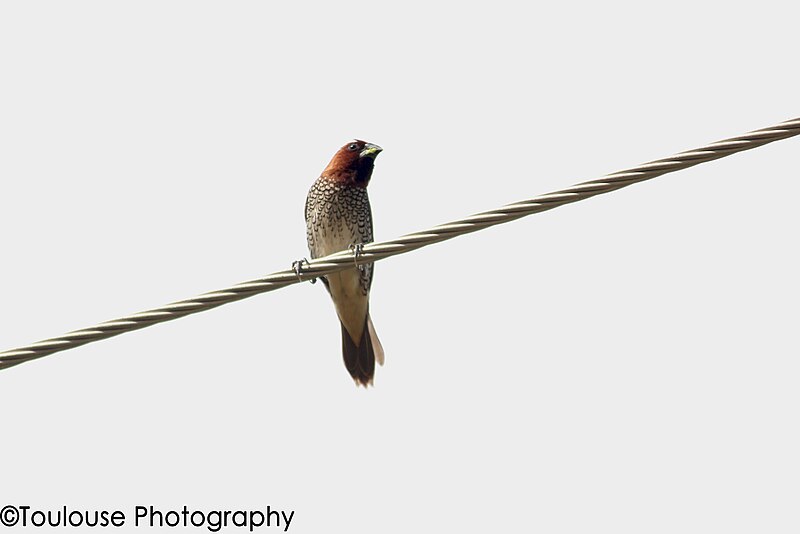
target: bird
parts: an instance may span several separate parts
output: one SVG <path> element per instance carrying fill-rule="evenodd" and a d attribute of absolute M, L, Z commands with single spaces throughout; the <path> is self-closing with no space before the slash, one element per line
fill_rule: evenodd
<path fill-rule="evenodd" d="M 356 139 L 347 143 L 338 150 L 309 190 L 305 205 L 305 214 L 308 247 L 312 258 L 317 258 L 348 249 L 357 257 L 363 245 L 373 241 L 373 222 L 367 187 L 372 177 L 376 157 L 383 149 L 377 145 Z M 357 385 L 366 387 L 373 384 L 375 364 L 384 365 L 384 350 L 378 338 L 369 313 L 369 298 L 373 275 L 373 262 L 320 277 L 331 297 L 341 325 L 342 349 L 345 367 Z"/>

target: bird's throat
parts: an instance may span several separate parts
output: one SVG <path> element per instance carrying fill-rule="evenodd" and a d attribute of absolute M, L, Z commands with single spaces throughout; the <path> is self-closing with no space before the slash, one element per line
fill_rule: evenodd
<path fill-rule="evenodd" d="M 354 181 L 356 185 L 361 185 L 365 187 L 367 186 L 371 178 L 374 168 L 374 159 L 369 157 L 363 157 L 358 162 Z"/>

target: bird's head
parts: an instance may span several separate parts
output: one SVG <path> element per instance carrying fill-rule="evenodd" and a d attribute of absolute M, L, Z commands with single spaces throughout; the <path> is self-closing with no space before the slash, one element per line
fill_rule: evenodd
<path fill-rule="evenodd" d="M 373 173 L 375 159 L 382 150 L 382 148 L 374 144 L 359 140 L 353 140 L 340 148 L 333 157 L 322 175 L 334 181 L 366 187 Z"/>

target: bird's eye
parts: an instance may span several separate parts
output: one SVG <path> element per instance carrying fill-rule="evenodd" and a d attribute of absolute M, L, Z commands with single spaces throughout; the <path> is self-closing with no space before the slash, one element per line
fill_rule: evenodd
<path fill-rule="evenodd" d="M 357 150 L 358 146 L 356 143 L 353 143 L 349 145 L 348 148 L 350 151 L 354 151 Z"/>

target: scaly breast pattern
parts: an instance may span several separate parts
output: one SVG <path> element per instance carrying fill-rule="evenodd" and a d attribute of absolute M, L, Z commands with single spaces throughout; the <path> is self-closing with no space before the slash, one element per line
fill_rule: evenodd
<path fill-rule="evenodd" d="M 369 243 L 373 241 L 373 230 L 370 204 L 366 188 L 334 182 L 321 176 L 312 186 L 306 200 L 305 212 L 308 246 L 313 259 L 344 250 L 357 243 Z M 363 269 L 349 273 L 360 288 L 362 295 L 367 296 L 372 282 L 373 263 L 362 265 Z M 358 272 L 358 277 L 353 276 Z"/>

